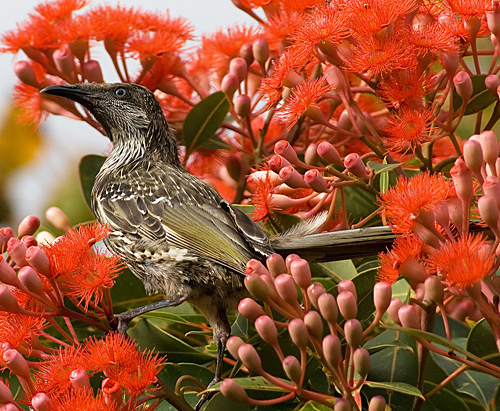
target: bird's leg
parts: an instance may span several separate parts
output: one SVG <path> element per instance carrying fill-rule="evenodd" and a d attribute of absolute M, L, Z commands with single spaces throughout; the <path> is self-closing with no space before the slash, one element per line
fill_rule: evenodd
<path fill-rule="evenodd" d="M 115 318 L 118 322 L 116 328 L 119 331 L 123 334 L 126 334 L 129 322 L 136 317 L 145 313 L 156 310 L 162 308 L 179 305 L 187 299 L 187 295 L 184 295 L 174 300 L 167 300 L 167 299 L 159 301 L 140 307 L 136 308 L 117 314 L 115 314 Z"/>
<path fill-rule="evenodd" d="M 214 377 L 207 387 L 208 389 L 220 381 L 222 372 L 223 361 L 227 340 L 229 339 L 231 330 L 225 309 L 219 309 L 216 318 L 212 323 L 213 333 L 213 337 L 217 346 L 217 357 Z M 202 405 L 214 394 L 210 392 L 206 392 L 201 398 L 196 405 L 195 409 L 200 410 Z"/>

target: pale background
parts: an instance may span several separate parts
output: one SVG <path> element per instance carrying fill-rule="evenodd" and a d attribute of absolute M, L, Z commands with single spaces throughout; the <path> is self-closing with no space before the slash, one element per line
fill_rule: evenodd
<path fill-rule="evenodd" d="M 69 176 L 76 173 L 80 158 L 86 154 L 101 154 L 106 148 L 108 141 L 88 125 L 60 117 L 50 116 L 48 120 L 40 124 L 43 135 L 43 147 L 30 164 L 17 172 L 10 180 L 7 188 L 13 214 L 11 223 L 17 224 L 25 215 L 32 214 L 42 217 L 46 208 L 52 205 L 50 200 Z M 235 7 L 230 0 L 122 0 L 118 3 L 124 6 L 140 6 L 143 10 L 164 11 L 168 9 L 171 17 L 181 16 L 188 19 L 195 28 L 194 34 L 199 37 L 203 34 L 210 34 L 218 28 L 226 28 L 235 23 L 253 24 L 253 20 L 243 12 Z M 10 98 L 16 79 L 12 70 L 12 63 L 25 57 L 20 53 L 14 57 L 10 54 L 0 54 L 0 124 L 10 103 Z M 0 16 L 0 33 L 16 28 L 16 23 L 25 20 L 34 7 L 42 1 L 34 0 L 19 0 L 10 3 L 10 7 L 3 7 Z M 103 51 L 96 55 L 103 66 L 106 81 L 118 81 L 115 77 L 111 76 L 114 72 L 106 53 Z M 103 3 L 113 5 L 119 2 L 110 0 L 105 2 L 93 1 L 90 6 Z M 0 217 L 0 224 L 5 223 L 4 218 Z"/>

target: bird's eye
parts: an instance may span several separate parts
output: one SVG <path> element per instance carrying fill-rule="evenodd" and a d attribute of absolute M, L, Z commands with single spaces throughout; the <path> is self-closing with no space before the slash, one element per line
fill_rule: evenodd
<path fill-rule="evenodd" d="M 115 97 L 116 96 L 122 98 L 126 96 L 127 95 L 127 91 L 126 89 L 122 87 L 119 87 L 114 90 Z"/>

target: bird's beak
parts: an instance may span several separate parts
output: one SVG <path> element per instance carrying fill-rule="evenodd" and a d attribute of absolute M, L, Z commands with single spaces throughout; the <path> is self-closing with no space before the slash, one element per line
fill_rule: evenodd
<path fill-rule="evenodd" d="M 83 90 L 79 87 L 75 85 L 52 85 L 54 86 L 49 86 L 41 90 L 40 93 L 63 97 L 67 98 L 76 102 L 83 103 L 86 99 L 91 93 L 87 91 Z"/>

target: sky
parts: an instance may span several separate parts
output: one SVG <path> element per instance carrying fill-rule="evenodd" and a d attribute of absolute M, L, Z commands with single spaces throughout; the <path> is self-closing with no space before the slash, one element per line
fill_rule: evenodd
<path fill-rule="evenodd" d="M 7 187 L 8 195 L 12 202 L 14 222 L 19 222 L 25 215 L 32 214 L 42 217 L 46 208 L 51 206 L 50 200 L 57 188 L 56 182 L 61 181 L 76 171 L 80 158 L 87 154 L 101 154 L 107 149 L 108 140 L 86 124 L 56 116 L 50 116 L 47 121 L 42 122 L 40 130 L 43 135 L 43 148 L 31 163 L 17 172 L 10 180 Z M 218 28 L 226 28 L 236 23 L 253 23 L 252 19 L 232 4 L 231 0 L 123 0 L 119 1 L 109 0 L 104 2 L 95 0 L 91 4 L 119 4 L 127 7 L 140 5 L 142 9 L 153 11 L 164 11 L 168 9 L 171 17 L 183 17 L 189 20 L 195 28 L 195 36 L 212 33 Z M 11 54 L 0 54 L 0 124 L 2 117 L 9 105 L 13 86 L 17 80 L 12 69 L 13 63 L 26 57 L 20 52 L 16 57 Z M 36 0 L 18 0 L 13 7 L 4 7 L 0 16 L 0 33 L 16 28 L 16 23 L 22 22 L 40 1 Z M 104 64 L 103 69 L 106 81 L 117 81 L 108 56 L 103 52 L 97 56 L 99 61 Z M 4 219 L 0 215 L 0 223 Z"/>

